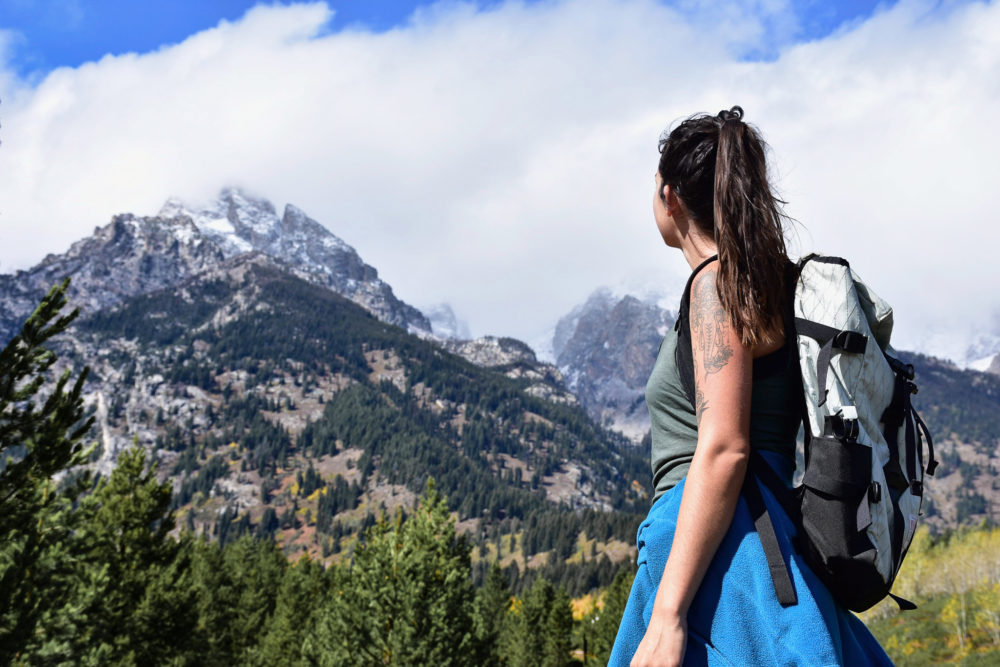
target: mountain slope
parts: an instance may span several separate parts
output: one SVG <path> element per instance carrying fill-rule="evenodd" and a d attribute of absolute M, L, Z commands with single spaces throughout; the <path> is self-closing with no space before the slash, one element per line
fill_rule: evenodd
<path fill-rule="evenodd" d="M 512 371 L 518 366 L 480 367 L 383 321 L 335 293 L 290 274 L 283 264 L 261 253 L 240 254 L 173 287 L 131 298 L 82 320 L 63 342 L 64 361 L 89 362 L 95 371 L 89 390 L 105 450 L 100 467 L 109 468 L 117 451 L 135 439 L 158 452 L 162 472 L 173 477 L 177 504 L 187 528 L 226 539 L 246 530 L 275 535 L 291 550 L 302 548 L 328 555 L 347 545 L 380 507 L 407 506 L 432 476 L 450 500 L 464 529 L 483 540 L 510 536 L 501 548 L 481 549 L 525 565 L 552 551 L 571 559 L 583 535 L 601 541 L 603 552 L 616 559 L 626 555 L 640 514 L 647 508 L 648 460 L 625 442 L 596 427 L 575 402 L 547 400 L 545 393 L 566 393 L 557 379 Z"/>

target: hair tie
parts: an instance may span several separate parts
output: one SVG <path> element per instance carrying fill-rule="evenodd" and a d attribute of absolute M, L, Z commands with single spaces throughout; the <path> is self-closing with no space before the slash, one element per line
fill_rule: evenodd
<path fill-rule="evenodd" d="M 744 113 L 742 107 L 735 105 L 729 110 L 722 110 L 716 116 L 724 123 L 734 120 L 741 123 Z"/>

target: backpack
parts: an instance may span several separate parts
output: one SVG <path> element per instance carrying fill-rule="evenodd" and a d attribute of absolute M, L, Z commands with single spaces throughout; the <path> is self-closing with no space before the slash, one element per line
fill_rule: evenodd
<path fill-rule="evenodd" d="M 757 452 L 753 451 L 742 492 L 753 517 L 768 563 L 777 597 L 782 605 L 796 604 L 796 594 L 757 484 L 763 484 L 781 504 L 797 527 L 796 549 L 841 605 L 855 612 L 867 610 L 889 594 L 903 610 L 916 606 L 889 593 L 916 529 L 922 501 L 924 475 L 933 475 L 936 465 L 930 432 L 909 401 L 916 392 L 913 366 L 900 361 L 889 344 L 893 321 L 892 308 L 861 281 L 845 259 L 812 254 L 789 266 L 786 278 L 790 308 L 784 313 L 786 338 L 794 334 L 791 358 L 801 369 L 804 455 L 801 483 L 790 490 Z M 692 274 L 684 293 L 678 318 L 678 369 L 694 406 L 694 379 L 688 312 L 691 285 L 695 274 L 707 261 Z M 926 465 L 923 458 L 923 440 L 929 449 Z"/>

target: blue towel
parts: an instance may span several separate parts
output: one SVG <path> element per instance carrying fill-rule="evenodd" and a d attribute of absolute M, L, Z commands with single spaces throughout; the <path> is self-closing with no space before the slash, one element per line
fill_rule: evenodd
<path fill-rule="evenodd" d="M 688 615 L 688 639 L 684 664 L 696 666 L 819 666 L 892 665 L 891 660 L 861 621 L 834 601 L 828 590 L 791 547 L 795 527 L 767 488 L 761 490 L 798 595 L 798 604 L 784 607 L 778 603 L 762 547 L 748 509 L 741 496 L 732 522 L 695 597 Z M 670 550 L 684 485 L 683 481 L 656 501 L 637 532 L 638 568 L 609 662 L 610 667 L 628 667 L 648 625 L 656 592 Z"/>

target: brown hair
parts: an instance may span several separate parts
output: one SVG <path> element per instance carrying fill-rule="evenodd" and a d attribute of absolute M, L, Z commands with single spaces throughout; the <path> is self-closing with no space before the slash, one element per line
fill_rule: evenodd
<path fill-rule="evenodd" d="M 660 157 L 658 169 L 663 182 L 674 189 L 693 221 L 706 233 L 712 234 L 717 244 L 720 264 L 717 285 L 719 298 L 743 344 L 748 347 L 774 341 L 783 306 L 785 268 L 788 261 L 783 231 L 783 201 L 774 196 L 767 176 L 766 145 L 756 129 L 742 121 L 743 108 L 735 106 L 716 115 L 701 114 L 690 117 L 662 136 L 659 143 Z"/>

